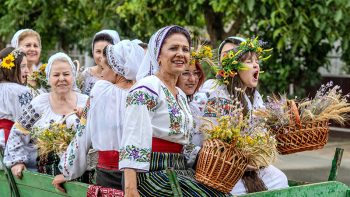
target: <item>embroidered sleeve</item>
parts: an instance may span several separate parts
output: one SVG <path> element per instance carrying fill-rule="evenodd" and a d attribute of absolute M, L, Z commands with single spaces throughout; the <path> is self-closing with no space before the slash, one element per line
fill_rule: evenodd
<path fill-rule="evenodd" d="M 135 169 L 139 171 L 148 171 L 150 164 L 150 159 L 152 143 L 152 125 L 151 121 L 153 116 L 153 112 L 157 111 L 157 104 L 158 94 L 149 88 L 147 87 L 137 87 L 129 93 L 126 106 L 127 106 L 125 114 L 125 123 L 123 131 L 119 160 L 119 166 L 122 171 L 125 168 L 131 168 Z"/>
<path fill-rule="evenodd" d="M 17 129 L 16 130 L 16 126 L 13 126 L 10 133 L 7 144 L 6 145 L 4 157 L 4 162 L 7 167 L 11 167 L 16 164 L 21 163 L 25 163 L 26 165 L 29 161 L 29 156 L 27 150 L 23 147 L 25 146 L 29 146 L 30 137 L 29 135 L 25 135 Z"/>
<path fill-rule="evenodd" d="M 154 112 L 157 105 L 157 99 L 158 95 L 152 90 L 146 87 L 137 87 L 128 94 L 126 103 L 126 107 L 130 106 L 131 105 L 142 106 L 146 106 L 148 110 Z"/>
<path fill-rule="evenodd" d="M 84 109 L 83 110 L 79 125 L 78 124 L 76 135 L 70 143 L 67 149 L 61 157 L 60 162 L 58 167 L 61 172 L 67 181 L 80 177 L 86 170 L 87 166 L 87 155 L 92 142 L 91 143 L 91 138 L 90 131 L 87 124 L 92 121 L 87 121 L 88 114 L 90 107 L 90 100 L 88 100 Z"/>

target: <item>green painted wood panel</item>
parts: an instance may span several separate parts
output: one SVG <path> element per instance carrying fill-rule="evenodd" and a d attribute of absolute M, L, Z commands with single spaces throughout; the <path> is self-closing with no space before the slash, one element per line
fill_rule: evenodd
<path fill-rule="evenodd" d="M 349 197 L 349 194 L 350 188 L 346 185 L 340 182 L 332 181 L 328 181 L 330 182 L 324 182 L 305 185 L 291 187 L 283 189 L 278 190 L 261 192 L 244 195 L 242 196 L 247 197 L 301 197 Z"/>
<path fill-rule="evenodd" d="M 42 174 L 24 171 L 22 180 L 15 178 L 17 186 L 20 192 L 21 197 L 28 197 L 32 196 L 39 197 L 44 197 L 69 196 L 74 197 L 79 196 L 86 196 L 86 193 L 88 186 L 87 184 L 77 182 L 73 182 L 65 183 L 64 186 L 67 192 L 67 194 L 62 193 L 55 189 L 51 183 L 54 177 Z M 0 196 L 10 196 L 9 185 L 8 187 L 7 181 L 4 175 L 4 171 L 0 171 Z"/>

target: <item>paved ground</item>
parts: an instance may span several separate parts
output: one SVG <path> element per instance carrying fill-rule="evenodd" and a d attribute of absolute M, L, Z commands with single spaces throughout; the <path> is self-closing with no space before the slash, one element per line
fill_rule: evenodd
<path fill-rule="evenodd" d="M 288 178 L 289 179 L 301 181 L 314 182 L 326 181 L 328 178 L 335 150 L 338 147 L 343 148 L 344 150 L 342 161 L 340 168 L 338 172 L 338 176 L 337 180 L 346 184 L 350 186 L 350 133 L 340 132 L 332 132 L 331 130 L 331 134 L 327 145 L 323 149 L 314 151 L 306 151 L 304 152 L 281 156 L 275 164 L 278 167 L 284 172 L 285 172 Z"/>

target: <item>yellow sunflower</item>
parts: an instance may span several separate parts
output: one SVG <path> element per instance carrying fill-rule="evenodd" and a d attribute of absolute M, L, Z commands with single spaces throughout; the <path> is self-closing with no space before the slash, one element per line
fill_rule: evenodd
<path fill-rule="evenodd" d="M 3 59 L 1 63 L 1 66 L 2 68 L 11 69 L 15 66 L 14 62 L 15 58 L 14 58 L 13 54 L 10 54 L 4 58 Z"/>

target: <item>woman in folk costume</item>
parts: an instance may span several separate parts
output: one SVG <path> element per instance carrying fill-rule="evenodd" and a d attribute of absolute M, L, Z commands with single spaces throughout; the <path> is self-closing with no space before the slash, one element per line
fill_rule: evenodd
<path fill-rule="evenodd" d="M 217 79 L 212 79 L 205 82 L 201 90 L 199 95 L 207 97 L 200 100 L 206 100 L 206 104 L 204 108 L 204 117 L 214 117 L 217 115 L 212 111 L 213 107 L 218 108 L 218 112 L 224 116 L 227 112 L 225 110 L 225 106 L 232 102 L 232 98 L 237 98 L 243 104 L 244 110 L 243 109 L 244 115 L 248 115 L 252 121 L 254 121 L 252 112 L 256 109 L 264 107 L 264 104 L 261 96 L 256 89 L 258 83 L 260 70 L 259 59 L 263 61 L 263 47 L 266 43 L 256 39 L 252 40 L 247 40 L 237 37 L 229 37 L 219 46 L 219 58 L 221 62 L 221 67 L 217 74 Z M 248 165 L 248 167 L 242 178 L 237 183 L 232 190 L 230 194 L 239 195 L 259 191 L 283 188 L 288 187 L 288 182 L 287 178 L 283 172 L 271 165 L 258 169 Z M 236 59 L 228 64 L 223 61 L 227 61 L 226 56 Z M 231 67 L 226 67 L 228 65 Z"/>
<path fill-rule="evenodd" d="M 40 35 L 35 31 L 31 29 L 22 29 L 16 32 L 11 40 L 11 46 L 15 48 L 22 48 L 27 57 L 28 66 L 30 74 L 34 71 L 39 69 L 41 62 L 40 64 L 41 47 L 42 49 Z"/>
<path fill-rule="evenodd" d="M 23 109 L 31 102 L 32 98 L 29 88 L 25 86 L 29 72 L 27 65 L 27 59 L 25 53 L 18 49 L 12 47 L 8 47 L 0 51 L 0 148 L 4 148 L 8 138 L 12 126 L 15 120 L 20 116 Z"/>
<path fill-rule="evenodd" d="M 36 74 L 33 72 L 40 72 L 40 70 L 44 70 L 46 68 L 40 68 L 44 65 L 40 63 L 41 50 L 42 50 L 41 42 L 41 38 L 39 34 L 35 31 L 31 29 L 22 29 L 18 31 L 17 31 L 13 37 L 11 41 L 11 46 L 15 48 L 21 48 L 26 55 L 29 72 L 29 76 L 27 81 L 32 93 L 34 97 L 43 93 L 47 93 L 49 91 L 34 79 Z M 45 84 L 46 86 L 46 82 L 44 82 Z"/>
<path fill-rule="evenodd" d="M 82 175 L 86 168 L 87 164 L 86 160 L 88 151 L 91 145 L 97 151 L 99 156 L 96 171 L 96 184 L 100 186 L 113 188 L 122 189 L 121 179 L 122 175 L 118 168 L 119 153 L 118 152 L 121 140 L 122 129 L 123 131 L 126 98 L 129 91 L 135 80 L 139 65 L 143 58 L 144 54 L 143 48 L 136 44 L 128 40 L 124 40 L 114 45 L 108 45 L 105 49 L 107 60 L 102 66 L 102 73 L 101 71 L 102 80 L 97 81 L 90 94 L 90 98 L 81 119 L 81 125 L 75 137 L 62 157 L 59 167 L 62 174 L 55 177 L 53 184 L 60 189 L 60 183 L 74 179 Z"/>
<path fill-rule="evenodd" d="M 97 33 L 96 33 L 93 39 L 92 44 L 92 53 L 94 61 L 96 65 L 95 66 L 86 68 L 78 78 L 82 81 L 81 88 L 83 94 L 89 95 L 90 92 L 95 83 L 99 80 L 101 74 L 103 61 L 105 61 L 103 54 L 103 49 L 108 45 L 112 44 L 112 45 L 116 44 L 120 41 L 119 34 L 114 30 L 103 30 Z"/>
<path fill-rule="evenodd" d="M 193 171 L 185 169 L 185 161 L 182 152 L 183 145 L 189 144 L 189 134 L 193 126 L 193 119 L 188 105 L 186 96 L 180 89 L 176 87 L 176 82 L 180 74 L 185 70 L 185 66 L 189 63 L 190 53 L 190 36 L 187 30 L 178 26 L 168 26 L 159 30 L 151 37 L 146 55 L 142 62 L 137 79 L 140 79 L 132 88 L 128 95 L 126 103 L 125 122 L 122 136 L 121 149 L 119 153 L 119 168 L 124 171 L 125 185 L 125 196 L 174 196 L 166 171 L 167 167 L 173 167 L 177 175 L 182 192 L 184 196 L 224 196 L 226 195 L 203 185 L 194 180 L 193 175 Z"/>
<path fill-rule="evenodd" d="M 195 168 L 196 157 L 200 149 L 203 140 L 203 136 L 197 127 L 199 126 L 200 120 L 197 118 L 202 116 L 202 113 L 199 107 L 201 107 L 195 101 L 194 95 L 202 85 L 205 79 L 205 75 L 200 62 L 201 60 L 193 58 L 190 64 L 187 65 L 185 71 L 179 75 L 178 82 L 177 80 L 176 86 L 180 88 L 186 95 L 193 118 L 194 122 L 194 127 L 190 135 L 190 144 L 186 145 L 184 149 L 184 153 L 186 158 L 186 162 L 188 167 Z"/>
<path fill-rule="evenodd" d="M 23 169 L 27 168 L 36 172 L 37 166 L 38 150 L 35 145 L 36 139 L 31 137 L 32 132 L 39 132 L 48 127 L 53 123 L 59 122 L 65 117 L 66 126 L 75 130 L 79 122 L 79 118 L 75 114 L 70 115 L 79 108 L 83 108 L 85 106 L 88 96 L 73 91 L 73 86 L 75 83 L 75 78 L 76 72 L 75 67 L 70 57 L 63 53 L 57 53 L 50 57 L 46 69 L 46 73 L 47 79 L 51 88 L 51 92 L 42 94 L 33 99 L 29 105 L 24 109 L 21 115 L 16 121 L 11 131 L 5 151 L 4 162 L 6 166 L 10 167 L 14 175 L 18 177 L 21 177 Z M 51 159 L 49 156 L 47 163 L 38 163 L 38 171 L 44 173 L 54 175 L 59 174 L 58 165 L 59 159 L 55 158 Z"/>

